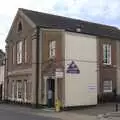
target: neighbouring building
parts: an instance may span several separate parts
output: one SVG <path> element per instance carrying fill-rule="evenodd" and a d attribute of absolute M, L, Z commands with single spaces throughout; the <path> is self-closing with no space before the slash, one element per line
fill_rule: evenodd
<path fill-rule="evenodd" d="M 5 70 L 4 72 L 5 66 L 5 54 L 0 48 L 0 100 L 3 100 L 4 98 L 4 74 Z"/>
<path fill-rule="evenodd" d="M 52 96 L 52 106 L 54 106 L 56 99 L 60 99 L 64 107 L 80 106 L 89 105 L 96 105 L 101 99 L 108 101 L 113 100 L 113 92 L 116 88 L 118 96 L 120 93 L 120 41 L 120 30 L 116 27 L 83 21 L 81 20 L 64 17 L 28 10 L 20 8 L 17 13 L 10 30 L 6 40 L 6 51 L 7 55 L 5 71 L 5 99 L 8 100 L 17 102 L 28 103 L 38 106 L 39 105 L 48 105 L 48 90 L 51 89 L 53 93 Z"/>

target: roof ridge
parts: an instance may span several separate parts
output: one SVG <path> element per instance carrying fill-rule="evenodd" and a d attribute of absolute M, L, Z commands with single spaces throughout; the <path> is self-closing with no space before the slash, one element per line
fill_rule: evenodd
<path fill-rule="evenodd" d="M 48 13 L 44 12 L 41 12 L 33 10 L 22 8 L 20 8 L 18 9 L 24 11 L 22 12 L 27 11 L 32 12 L 45 15 L 50 15 L 51 16 L 58 17 L 66 19 L 78 21 L 90 24 L 94 24 L 99 25 L 102 27 L 108 27 L 114 29 L 119 30 L 118 27 L 110 25 L 103 24 L 95 22 L 84 20 L 78 19 L 80 18 L 76 19 L 78 18 L 73 18 L 59 15 L 55 14 Z"/>

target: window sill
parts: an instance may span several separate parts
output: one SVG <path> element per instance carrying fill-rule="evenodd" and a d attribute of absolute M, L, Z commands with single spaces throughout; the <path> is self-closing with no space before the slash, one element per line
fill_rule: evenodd
<path fill-rule="evenodd" d="M 49 60 L 55 60 L 55 57 L 49 57 Z"/>
<path fill-rule="evenodd" d="M 17 65 L 22 65 L 22 63 L 17 63 Z"/>
<path fill-rule="evenodd" d="M 17 101 L 21 102 L 22 100 L 22 98 L 20 99 L 21 98 L 17 98 Z"/>
<path fill-rule="evenodd" d="M 111 66 L 113 64 L 109 63 L 111 64 L 105 63 L 102 64 L 106 66 Z"/>

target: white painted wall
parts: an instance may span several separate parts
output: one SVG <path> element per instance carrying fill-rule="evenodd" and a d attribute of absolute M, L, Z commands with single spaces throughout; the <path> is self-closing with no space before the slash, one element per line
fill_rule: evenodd
<path fill-rule="evenodd" d="M 116 83 L 117 87 L 117 94 L 120 95 L 120 41 L 118 39 L 116 42 L 117 50 L 116 54 L 118 55 L 116 55 L 117 59 L 117 66 L 116 64 L 117 68 L 117 85 Z"/>
<path fill-rule="evenodd" d="M 92 36 L 85 35 L 83 34 L 66 32 L 65 35 L 65 104 L 63 105 L 67 106 L 71 106 L 88 105 L 93 105 L 97 104 L 97 65 L 97 46 L 96 37 Z M 66 73 L 67 67 L 68 67 L 72 60 L 73 60 L 78 67 L 80 71 L 80 74 L 72 74 Z M 93 86 L 94 89 L 89 89 L 90 86 Z"/>

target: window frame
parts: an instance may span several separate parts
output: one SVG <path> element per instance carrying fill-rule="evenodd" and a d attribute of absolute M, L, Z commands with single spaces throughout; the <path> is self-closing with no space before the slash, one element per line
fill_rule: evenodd
<path fill-rule="evenodd" d="M 111 50 L 111 44 L 106 43 L 108 44 L 103 44 L 103 64 L 106 65 L 111 65 L 112 63 Z M 106 62 L 105 63 L 105 61 L 106 61 Z"/>
<path fill-rule="evenodd" d="M 49 43 L 49 58 L 55 58 L 56 56 L 56 41 L 54 40 L 50 40 Z"/>
<path fill-rule="evenodd" d="M 17 64 L 22 64 L 23 60 L 22 61 L 23 55 L 22 57 L 23 53 L 23 41 L 19 41 L 17 44 Z"/>
<path fill-rule="evenodd" d="M 12 63 L 15 64 L 15 44 L 12 49 Z"/>
<path fill-rule="evenodd" d="M 17 80 L 17 101 L 22 101 L 22 80 Z M 18 93 L 19 92 L 19 89 L 21 89 L 21 98 L 19 98 L 19 93 Z M 19 86 L 18 83 L 21 83 L 21 88 L 19 88 Z M 19 89 L 18 89 L 19 88 Z"/>
<path fill-rule="evenodd" d="M 103 92 L 106 93 L 111 93 L 113 88 L 113 81 L 111 80 L 104 80 L 103 83 Z M 112 85 L 108 87 L 112 89 L 106 90 L 105 90 L 105 82 L 111 82 L 108 84 Z"/>
<path fill-rule="evenodd" d="M 12 99 L 14 102 L 15 98 L 15 82 L 16 81 L 12 80 Z"/>
<path fill-rule="evenodd" d="M 27 42 L 28 42 L 26 38 L 24 41 L 24 55 L 25 53 L 24 58 L 24 62 L 27 63 L 28 61 L 28 55 L 27 57 L 28 53 L 28 47 Z"/>
<path fill-rule="evenodd" d="M 17 27 L 17 31 L 18 33 L 22 32 L 23 28 L 23 25 L 21 19 L 19 22 L 18 20 Z"/>
<path fill-rule="evenodd" d="M 24 101 L 27 102 L 27 80 L 24 80 Z"/>

